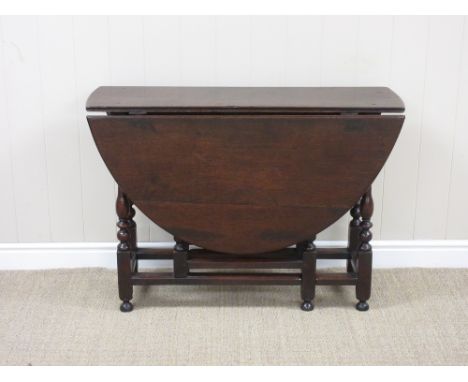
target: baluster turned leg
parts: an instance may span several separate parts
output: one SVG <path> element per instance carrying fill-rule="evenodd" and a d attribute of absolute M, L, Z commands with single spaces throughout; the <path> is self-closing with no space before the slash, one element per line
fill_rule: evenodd
<path fill-rule="evenodd" d="M 360 224 L 361 230 L 360 236 L 361 242 L 357 256 L 358 264 L 358 279 L 356 287 L 356 296 L 359 301 L 356 306 L 356 309 L 360 311 L 367 311 L 369 308 L 367 301 L 370 298 L 371 292 L 372 260 L 372 248 L 370 242 L 372 238 L 371 228 L 372 228 L 371 218 L 373 213 L 373 201 L 370 187 L 367 192 L 362 197 L 360 206 L 362 219 Z"/>
<path fill-rule="evenodd" d="M 351 254 L 351 258 L 347 260 L 347 272 L 349 273 L 354 272 L 352 261 L 355 260 L 356 254 L 359 249 L 361 241 L 360 239 L 361 227 L 360 228 L 361 220 L 361 216 L 360 203 L 361 199 L 359 199 L 350 212 L 352 219 L 349 224 L 348 235 L 348 249 Z"/>
<path fill-rule="evenodd" d="M 129 200 L 119 187 L 116 203 L 116 209 L 119 219 L 117 226 L 119 229 L 117 235 L 119 242 L 117 249 L 118 282 L 119 290 L 119 298 L 123 301 L 120 307 L 121 312 L 129 312 L 134 308 L 130 301 L 133 296 L 133 286 L 131 282 L 132 266 L 132 259 L 136 246 L 136 223 L 133 221 L 134 211 Z"/>
<path fill-rule="evenodd" d="M 302 270 L 301 293 L 302 300 L 301 309 L 304 311 L 312 311 L 314 307 L 313 302 L 315 297 L 316 275 L 316 269 L 317 251 L 314 243 L 315 237 L 312 240 L 303 242 L 297 245 L 297 249 L 302 255 Z"/>
<path fill-rule="evenodd" d="M 187 276 L 189 271 L 188 262 L 187 263 L 188 257 L 189 245 L 188 243 L 177 238 L 174 238 L 176 242 L 173 252 L 173 259 L 174 277 L 178 278 L 182 278 Z"/>

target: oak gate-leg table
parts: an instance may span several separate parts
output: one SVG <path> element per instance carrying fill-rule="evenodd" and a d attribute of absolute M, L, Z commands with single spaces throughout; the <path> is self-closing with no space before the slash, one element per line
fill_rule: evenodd
<path fill-rule="evenodd" d="M 391 89 L 381 87 L 313 88 L 154 87 L 99 87 L 89 97 L 86 107 L 88 111 L 104 113 L 87 117 L 97 148 L 119 187 L 116 205 L 119 242 L 117 252 L 119 294 L 122 312 L 132 311 L 133 285 L 164 284 L 224 284 L 301 285 L 302 310 L 312 311 L 316 285 L 356 285 L 357 310 L 366 311 L 371 292 L 372 256 L 371 237 L 373 205 L 371 184 L 383 166 L 396 141 L 404 121 L 404 103 Z M 137 244 L 134 204 L 152 220 L 173 235 L 176 243 L 173 249 L 139 248 Z M 314 243 L 316 235 L 349 211 L 351 215 L 348 243 L 346 248 L 317 248 Z M 139 272 L 138 262 L 146 259 L 173 259 L 173 272 Z M 341 273 L 316 272 L 317 259 L 346 259 L 348 267 Z"/>

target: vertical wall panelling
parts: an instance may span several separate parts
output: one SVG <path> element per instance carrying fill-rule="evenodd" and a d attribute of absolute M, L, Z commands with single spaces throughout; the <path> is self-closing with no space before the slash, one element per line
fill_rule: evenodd
<path fill-rule="evenodd" d="M 461 47 L 463 24 L 463 17 L 431 17 L 430 22 L 423 113 L 417 189 L 415 226 L 415 239 L 445 239 L 448 198 L 452 160 L 453 139 L 455 127 L 456 106 L 459 92 L 459 81 L 461 54 Z"/>
<path fill-rule="evenodd" d="M 285 85 L 290 86 L 320 86 L 321 76 L 321 70 L 322 34 L 323 30 L 322 19 L 320 16 L 287 16 L 286 35 L 287 41 L 284 52 L 285 60 Z"/>
<path fill-rule="evenodd" d="M 394 34 L 394 17 L 390 16 L 360 16 L 359 20 L 357 42 L 357 71 L 356 82 L 361 86 L 388 86 L 390 74 L 392 49 L 392 42 Z"/>
<path fill-rule="evenodd" d="M 216 39 L 215 35 L 216 25 L 214 16 L 203 16 L 195 18 L 188 16 L 182 16 L 180 19 L 180 32 L 181 38 L 180 42 L 181 72 L 181 85 L 188 86 L 214 86 L 216 77 L 215 65 L 216 53 Z"/>
<path fill-rule="evenodd" d="M 468 180 L 468 18 L 455 16 L 394 16 L 222 16 L 62 17 L 19 17 L 1 16 L 0 22 L 0 134 L 3 139 L 0 154 L 0 198 L 3 202 L 0 242 L 18 242 L 115 241 L 115 199 L 116 185 L 98 153 L 86 122 L 85 101 L 92 90 L 101 85 L 218 86 L 391 86 L 406 103 L 406 122 L 393 152 L 374 184 L 374 238 L 386 240 L 435 239 L 468 239 L 468 229 L 466 224 Z M 168 241 L 173 238 L 137 211 L 138 234 L 142 241 Z M 349 217 L 345 216 L 319 235 L 320 240 L 342 240 L 346 238 Z"/>
<path fill-rule="evenodd" d="M 8 121 L 7 106 L 8 101 L 7 96 L 6 81 L 4 67 L 4 51 L 6 48 L 6 41 L 3 36 L 2 18 L 0 17 L 0 52 L 0 135 L 2 138 L 2 147 L 0 150 L 0 178 L 1 182 L 0 193 L 0 198 L 2 205 L 2 223 L 0 227 L 0 242 L 14 242 L 18 241 L 17 226 L 15 206 L 15 198 L 13 186 L 12 156 L 11 149 L 11 133 Z"/>
<path fill-rule="evenodd" d="M 159 86 L 175 86 L 179 84 L 181 76 L 180 71 L 180 18 L 176 16 L 144 16 L 143 21 L 144 55 L 145 75 L 146 85 Z"/>
<path fill-rule="evenodd" d="M 35 17 L 20 17 L 6 17 L 2 18 L 4 55 L 4 71 L 5 87 L 7 94 L 7 114 L 9 118 L 9 129 L 11 133 L 11 142 L 12 164 L 18 233 L 19 242 L 43 242 L 51 240 L 47 176 L 46 150 L 44 135 L 42 94 L 40 75 L 37 21 Z"/>
<path fill-rule="evenodd" d="M 249 16 L 218 16 L 215 21 L 216 23 L 216 67 L 215 71 L 216 75 L 216 86 L 249 86 L 250 82 L 251 64 L 251 21 Z"/>
<path fill-rule="evenodd" d="M 287 18 L 278 16 L 261 16 L 252 18 L 251 30 L 252 28 L 251 57 L 251 86 L 285 86 L 285 62 L 286 58 L 284 52 L 286 43 L 287 31 Z"/>
<path fill-rule="evenodd" d="M 359 17 L 355 16 L 327 16 L 323 18 L 323 34 L 321 67 L 322 77 L 321 86 L 356 86 L 357 72 L 357 45 L 359 26 Z"/>
<path fill-rule="evenodd" d="M 97 87 L 103 85 L 110 85 L 109 41 L 107 17 L 91 17 L 73 17 L 74 35 L 73 39 L 75 54 L 75 73 L 77 93 L 77 103 L 80 137 L 80 151 L 82 178 L 83 212 L 85 241 L 115 241 L 115 224 L 116 220 L 114 204 L 115 185 L 95 146 L 86 121 L 86 113 L 84 107 L 88 95 Z"/>
<path fill-rule="evenodd" d="M 109 50 L 110 66 L 111 84 L 117 86 L 145 86 L 144 38 L 143 31 L 143 18 L 140 16 L 113 16 L 108 18 L 109 36 Z M 136 208 L 135 221 L 137 225 L 137 232 L 138 240 L 145 241 L 149 241 L 150 223 L 149 219 Z"/>
<path fill-rule="evenodd" d="M 144 40 L 143 29 L 143 18 L 139 16 L 112 16 L 108 18 L 109 36 L 109 52 L 111 81 L 113 85 L 126 86 L 143 86 L 145 83 Z"/>
<path fill-rule="evenodd" d="M 79 136 L 76 108 L 76 92 L 74 72 L 73 30 L 71 17 L 63 17 L 59 18 L 52 16 L 48 17 L 38 17 L 38 32 L 40 59 L 39 67 L 41 76 L 43 115 L 48 176 L 51 227 L 52 241 L 80 241 L 84 240 L 83 228 Z"/>
<path fill-rule="evenodd" d="M 459 86 L 458 101 L 456 109 L 456 120 L 453 151 L 452 168 L 448 200 L 448 209 L 447 218 L 446 239 L 466 239 L 468 236 L 468 226 L 467 222 L 468 210 L 468 123 L 468 16 L 464 17 L 464 32 L 462 44 L 462 51 L 461 72 L 459 80 Z"/>
<path fill-rule="evenodd" d="M 406 108 L 404 125 L 395 147 L 385 167 L 385 177 L 381 237 L 388 240 L 396 239 L 403 240 L 413 239 L 419 156 L 420 136 L 422 120 L 423 102 L 425 79 L 427 46 L 429 34 L 429 21 L 428 17 L 404 16 L 396 16 L 394 23 L 394 28 L 390 85 L 404 100 Z"/>

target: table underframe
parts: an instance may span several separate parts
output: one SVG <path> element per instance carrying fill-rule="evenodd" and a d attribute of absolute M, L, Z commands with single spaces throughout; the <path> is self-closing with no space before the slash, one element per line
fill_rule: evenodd
<path fill-rule="evenodd" d="M 293 247 L 269 253 L 246 255 L 235 255 L 215 252 L 199 248 L 191 248 L 190 244 L 174 237 L 176 243 L 173 249 L 151 248 L 139 248 L 137 244 L 136 224 L 133 219 L 135 212 L 131 199 L 119 188 L 116 204 L 116 209 L 119 220 L 117 224 L 119 229 L 117 235 L 118 240 L 117 257 L 119 296 L 122 301 L 120 311 L 127 312 L 133 310 L 133 285 L 152 285 L 173 284 L 196 285 L 206 284 L 241 285 L 301 285 L 301 310 L 310 311 L 314 308 L 315 289 L 317 285 L 355 285 L 357 299 L 356 310 L 367 311 L 369 307 L 368 302 L 371 292 L 372 260 L 371 234 L 373 206 L 371 187 L 365 193 L 350 210 L 351 218 L 348 230 L 348 246 L 341 248 L 317 248 L 314 243 L 315 237 L 297 244 Z M 139 260 L 169 260 L 173 260 L 173 272 L 139 272 Z M 316 265 L 319 259 L 331 259 L 346 260 L 346 270 L 338 273 L 318 272 Z M 245 272 L 248 270 L 263 270 L 260 272 Z"/>

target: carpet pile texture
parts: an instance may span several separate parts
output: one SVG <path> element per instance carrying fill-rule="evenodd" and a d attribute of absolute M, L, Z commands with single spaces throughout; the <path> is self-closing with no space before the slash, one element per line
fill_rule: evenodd
<path fill-rule="evenodd" d="M 373 292 L 368 313 L 354 310 L 354 287 L 318 286 L 314 312 L 301 312 L 299 286 L 167 286 L 135 287 L 135 311 L 125 314 L 120 312 L 117 291 L 116 271 L 104 269 L 76 269 L 37 271 L 0 271 L 0 364 L 5 365 L 468 365 L 468 269 L 414 269 L 374 270 Z"/>

